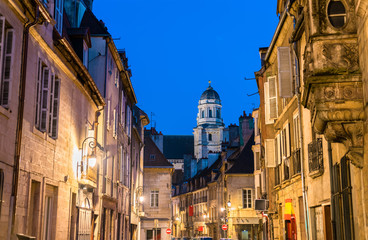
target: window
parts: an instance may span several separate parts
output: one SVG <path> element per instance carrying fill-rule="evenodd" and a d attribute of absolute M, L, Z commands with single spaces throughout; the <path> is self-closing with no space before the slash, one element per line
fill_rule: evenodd
<path fill-rule="evenodd" d="M 116 109 L 114 109 L 113 112 L 113 123 L 114 121 L 113 130 L 113 137 L 116 138 L 117 136 L 117 131 L 118 125 L 117 127 L 118 121 L 117 115 L 116 113 Z"/>
<path fill-rule="evenodd" d="M 243 208 L 252 208 L 252 189 L 243 189 L 242 196 L 243 194 Z"/>
<path fill-rule="evenodd" d="M 217 118 L 221 118 L 221 114 L 220 109 L 217 109 L 216 112 L 216 116 Z"/>
<path fill-rule="evenodd" d="M 147 230 L 147 240 L 161 240 L 161 229 L 159 228 L 155 228 L 151 230 Z"/>
<path fill-rule="evenodd" d="M 108 131 L 110 128 L 110 111 L 111 111 L 110 109 L 111 105 L 110 107 L 111 103 L 109 99 L 107 102 L 107 106 L 106 119 L 106 127 Z"/>
<path fill-rule="evenodd" d="M 212 118 L 212 110 L 209 110 L 209 118 Z"/>
<path fill-rule="evenodd" d="M 0 16 L 0 74 L 1 78 L 0 85 L 0 103 L 2 107 L 9 108 L 9 104 L 11 85 L 13 59 L 14 47 L 14 30 L 8 27 L 5 23 L 5 18 Z"/>
<path fill-rule="evenodd" d="M 85 41 L 83 41 L 83 64 L 87 69 L 88 67 L 89 59 L 88 61 L 89 55 L 89 49 Z"/>
<path fill-rule="evenodd" d="M 124 151 L 122 146 L 120 146 L 120 177 L 119 182 L 122 183 L 123 183 L 124 179 Z"/>
<path fill-rule="evenodd" d="M 284 47 L 278 47 L 277 50 L 278 66 L 279 88 L 279 93 L 280 97 L 285 98 L 292 97 L 293 95 L 293 84 L 292 67 L 291 60 L 290 47 L 286 46 Z"/>
<path fill-rule="evenodd" d="M 42 132 L 47 132 L 51 138 L 57 138 L 58 132 L 58 117 L 59 113 L 60 91 L 60 81 L 57 76 L 51 73 L 49 68 L 39 59 L 38 66 L 38 76 L 36 90 L 37 90 L 36 97 L 36 109 L 35 124 L 36 128 Z"/>
<path fill-rule="evenodd" d="M 120 120 L 121 118 L 121 124 L 124 129 L 125 127 L 125 106 L 126 108 L 125 100 L 125 96 L 124 91 L 121 91 L 121 116 Z"/>
<path fill-rule="evenodd" d="M 278 116 L 277 93 L 276 78 L 274 75 L 273 77 L 269 77 L 267 82 L 264 83 L 265 113 L 265 118 L 266 124 L 271 124 L 275 121 L 272 120 L 278 117 Z"/>
<path fill-rule="evenodd" d="M 154 160 L 155 158 L 155 154 L 150 154 L 150 160 Z"/>
<path fill-rule="evenodd" d="M 327 11 L 328 15 L 328 18 L 332 26 L 336 28 L 340 28 L 344 26 L 346 22 L 346 10 L 344 4 L 340 1 L 335 1 L 333 0 L 329 2 Z"/>
<path fill-rule="evenodd" d="M 44 205 L 43 224 L 42 239 L 46 240 L 53 239 L 54 239 L 55 227 L 54 215 L 56 212 L 56 195 L 57 191 L 56 187 L 46 184 L 46 189 L 45 194 Z"/>
<path fill-rule="evenodd" d="M 56 23 L 55 27 L 57 31 L 58 31 L 60 35 L 62 34 L 62 30 L 63 16 L 63 4 L 64 0 L 55 0 L 55 12 L 54 17 L 56 21 Z"/>
<path fill-rule="evenodd" d="M 114 82 L 116 87 L 119 88 L 119 72 L 118 68 L 115 68 L 115 73 Z"/>
<path fill-rule="evenodd" d="M 150 204 L 151 208 L 157 208 L 158 206 L 159 195 L 159 191 L 157 190 L 152 190 L 150 196 Z"/>
<path fill-rule="evenodd" d="M 212 134 L 208 134 L 208 141 L 212 141 Z"/>
<path fill-rule="evenodd" d="M 201 117 L 204 118 L 204 111 L 202 109 L 201 113 Z"/>

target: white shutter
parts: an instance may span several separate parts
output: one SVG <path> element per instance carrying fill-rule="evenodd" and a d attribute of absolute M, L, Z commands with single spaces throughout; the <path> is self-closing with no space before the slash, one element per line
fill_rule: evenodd
<path fill-rule="evenodd" d="M 39 129 L 42 131 L 46 131 L 47 124 L 48 108 L 48 103 L 50 80 L 50 75 L 49 68 L 45 67 L 42 70 L 42 77 L 41 92 L 40 117 L 40 122 Z"/>
<path fill-rule="evenodd" d="M 290 137 L 290 125 L 288 122 L 285 128 L 286 128 L 286 139 L 285 137 L 286 141 L 286 157 L 290 157 L 291 153 L 291 149 L 289 148 L 291 148 Z"/>
<path fill-rule="evenodd" d="M 10 82 L 12 71 L 12 67 L 14 47 L 14 31 L 13 29 L 10 29 L 6 30 L 6 44 L 4 58 L 4 62 L 2 75 L 1 94 L 0 92 L 1 100 L 1 105 L 5 107 L 9 107 Z"/>
<path fill-rule="evenodd" d="M 264 103 L 265 109 L 265 120 L 266 124 L 270 124 L 274 122 L 270 121 L 270 113 L 269 96 L 269 84 L 270 83 L 266 82 L 264 84 L 264 101 L 265 105 Z"/>
<path fill-rule="evenodd" d="M 268 80 L 269 86 L 268 84 L 269 90 L 268 92 L 269 96 L 269 107 L 270 111 L 269 115 L 270 119 L 274 119 L 277 118 L 278 114 L 277 103 L 277 92 L 276 77 L 269 77 Z"/>
<path fill-rule="evenodd" d="M 63 16 L 63 1 L 65 0 L 55 0 L 55 16 L 54 16 L 56 21 L 56 25 L 55 26 L 56 30 L 60 33 L 60 35 L 62 34 L 62 30 Z"/>
<path fill-rule="evenodd" d="M 278 65 L 279 87 L 279 91 L 280 97 L 286 98 L 288 97 L 292 97 L 293 95 L 293 84 L 292 69 L 290 51 L 290 47 L 286 46 L 287 47 L 279 47 L 277 48 L 278 54 L 277 53 L 278 59 Z"/>
<path fill-rule="evenodd" d="M 282 145 L 281 143 L 282 139 L 281 134 L 278 134 L 276 140 L 277 138 L 277 149 L 278 147 L 277 156 L 277 163 L 276 163 L 277 165 L 281 164 L 282 154 Z"/>
<path fill-rule="evenodd" d="M 274 139 L 265 139 L 265 155 L 266 167 L 274 167 L 276 166 L 275 161 L 275 152 L 274 148 L 275 144 L 274 143 Z"/>
<path fill-rule="evenodd" d="M 108 131 L 110 128 L 110 100 L 107 101 L 107 105 L 106 120 L 106 127 Z"/>

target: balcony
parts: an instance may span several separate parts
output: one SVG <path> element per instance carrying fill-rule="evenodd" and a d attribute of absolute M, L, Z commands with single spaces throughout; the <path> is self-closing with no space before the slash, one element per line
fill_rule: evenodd
<path fill-rule="evenodd" d="M 323 153 L 322 138 L 318 138 L 309 143 L 308 146 L 308 156 L 309 172 L 312 177 L 320 176 L 323 172 Z"/>

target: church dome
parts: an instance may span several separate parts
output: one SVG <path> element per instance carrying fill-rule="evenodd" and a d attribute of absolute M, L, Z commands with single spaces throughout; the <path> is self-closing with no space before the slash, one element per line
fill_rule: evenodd
<path fill-rule="evenodd" d="M 220 100 L 219 94 L 214 90 L 213 89 L 210 85 L 202 94 L 200 98 L 200 100 L 211 99 Z"/>

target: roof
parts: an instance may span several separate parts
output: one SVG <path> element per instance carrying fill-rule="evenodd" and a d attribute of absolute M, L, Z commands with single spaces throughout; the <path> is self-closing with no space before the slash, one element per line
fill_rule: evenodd
<path fill-rule="evenodd" d="M 171 168 L 174 166 L 169 162 L 168 162 L 164 155 L 161 152 L 153 141 L 150 136 L 145 136 L 144 141 L 145 145 L 144 150 L 144 167 L 155 167 L 159 168 L 161 167 L 165 168 L 169 167 Z"/>
<path fill-rule="evenodd" d="M 194 156 L 194 136 L 192 135 L 164 135 L 163 138 L 163 152 L 164 156 L 168 159 L 183 159 L 185 155 L 189 155 Z"/>
<path fill-rule="evenodd" d="M 105 25 L 102 21 L 102 20 L 99 21 L 93 13 L 88 7 L 85 12 L 81 21 L 81 27 L 88 27 L 90 31 L 90 34 L 93 35 L 110 36 L 109 32 L 107 31 L 107 27 L 105 27 Z"/>
<path fill-rule="evenodd" d="M 202 94 L 200 98 L 200 100 L 211 99 L 221 100 L 220 99 L 219 95 L 210 85 Z"/>
<path fill-rule="evenodd" d="M 239 155 L 234 159 L 234 163 L 232 167 L 227 171 L 226 170 L 226 174 L 236 174 L 240 173 L 245 174 L 250 174 L 254 173 L 254 158 L 253 154 L 252 147 L 254 144 L 254 132 L 249 139 L 247 143 L 241 151 Z"/>

